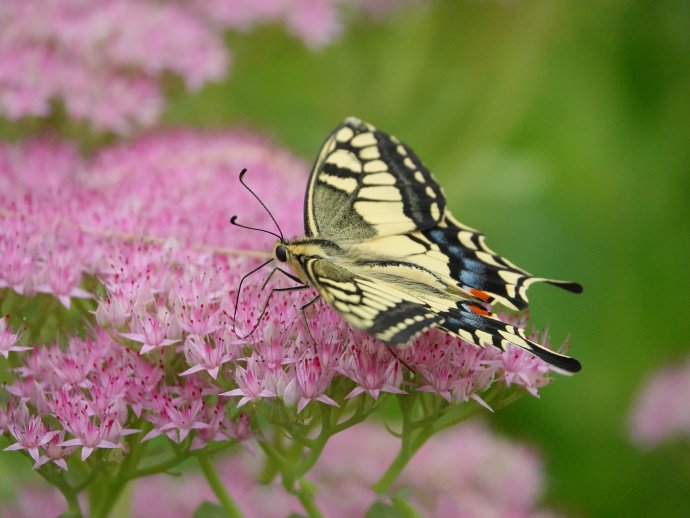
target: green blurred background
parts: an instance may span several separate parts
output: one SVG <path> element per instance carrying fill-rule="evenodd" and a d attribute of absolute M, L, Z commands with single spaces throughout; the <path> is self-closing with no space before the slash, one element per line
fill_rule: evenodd
<path fill-rule="evenodd" d="M 532 289 L 531 322 L 540 327 L 549 326 L 554 343 L 572 337 L 572 353 L 583 362 L 583 371 L 542 391 L 542 399 L 525 398 L 490 419 L 497 429 L 535 445 L 544 455 L 548 476 L 547 505 L 572 516 L 673 516 L 690 514 L 690 452 L 687 445 L 673 444 L 644 454 L 628 441 L 627 421 L 631 403 L 647 374 L 662 365 L 680 360 L 689 348 L 687 309 L 690 203 L 690 5 L 687 1 L 530 1 L 499 2 L 447 0 L 408 9 L 381 23 L 354 20 L 340 41 L 318 53 L 311 53 L 277 27 L 229 37 L 235 60 L 229 82 L 208 88 L 200 95 L 175 98 L 167 114 L 167 123 L 215 126 L 244 123 L 268 133 L 311 162 L 326 133 L 347 115 L 356 115 L 409 142 L 443 184 L 452 210 L 460 220 L 485 232 L 491 247 L 534 273 L 581 281 L 586 291 L 579 297 L 546 286 Z"/>
<path fill-rule="evenodd" d="M 266 27 L 248 35 L 236 33 L 228 36 L 234 59 L 230 79 L 194 95 L 174 95 L 165 117 L 165 124 L 222 127 L 241 124 L 260 130 L 311 162 L 326 134 L 345 116 L 356 115 L 405 140 L 415 149 L 444 186 L 452 211 L 462 221 L 487 233 L 490 247 L 536 274 L 580 281 L 586 288 L 578 297 L 546 286 L 531 291 L 531 323 L 548 328 L 556 345 L 571 336 L 572 354 L 583 362 L 582 372 L 544 389 L 540 400 L 526 397 L 489 419 L 497 430 L 533 445 L 543 453 L 548 477 L 545 505 L 571 516 L 689 516 L 690 448 L 683 442 L 641 453 L 628 439 L 627 422 L 632 401 L 649 372 L 685 357 L 690 345 L 683 309 L 690 284 L 688 271 L 690 204 L 690 5 L 687 0 L 627 1 L 552 0 L 494 1 L 447 0 L 411 7 L 379 23 L 356 18 L 347 22 L 344 38 L 314 54 L 278 27 Z"/>

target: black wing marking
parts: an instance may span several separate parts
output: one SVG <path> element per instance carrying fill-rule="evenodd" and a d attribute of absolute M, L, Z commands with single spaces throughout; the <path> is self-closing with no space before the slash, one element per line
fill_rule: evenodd
<path fill-rule="evenodd" d="M 308 237 L 336 238 L 340 241 L 360 241 L 378 236 L 399 234 L 433 227 L 443 218 L 446 203 L 442 190 L 412 149 L 397 139 L 351 116 L 335 129 L 326 140 L 313 167 L 305 197 L 305 232 Z"/>
<path fill-rule="evenodd" d="M 534 283 L 545 282 L 575 293 L 582 293 L 582 287 L 579 283 L 536 277 L 497 254 L 485 244 L 485 238 L 483 234 L 455 220 L 450 213 L 446 212 L 444 220 L 435 228 L 424 231 L 423 235 L 439 249 L 448 259 L 447 266 L 449 275 L 462 287 L 469 290 L 476 296 L 489 303 L 498 302 L 511 309 L 519 310 L 526 308 L 528 304 L 527 289 Z"/>
<path fill-rule="evenodd" d="M 508 308 L 516 310 L 524 309 L 528 305 L 527 290 L 534 282 L 546 282 L 576 293 L 582 291 L 582 287 L 576 283 L 535 277 L 497 254 L 486 245 L 483 234 L 458 222 L 446 211 L 443 221 L 433 228 L 394 236 L 384 236 L 349 246 L 351 251 L 356 256 L 368 258 L 383 258 L 387 260 L 403 260 L 427 269 L 444 279 L 447 285 L 464 290 L 467 298 L 474 298 L 490 304 L 499 303 Z"/>
<path fill-rule="evenodd" d="M 582 369 L 579 361 L 546 348 L 528 339 L 524 330 L 499 320 L 496 315 L 476 305 L 469 303 L 459 303 L 457 309 L 443 314 L 443 322 L 439 327 L 444 330 L 476 345 L 483 347 L 491 345 L 505 352 L 507 343 L 511 343 L 535 355 L 550 364 L 569 372 L 577 372 Z"/>

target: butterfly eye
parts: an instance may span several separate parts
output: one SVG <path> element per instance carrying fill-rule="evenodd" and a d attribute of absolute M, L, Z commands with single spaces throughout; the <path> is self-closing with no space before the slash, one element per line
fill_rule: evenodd
<path fill-rule="evenodd" d="M 283 245 L 278 245 L 275 250 L 275 255 L 277 259 L 281 262 L 286 262 L 287 260 L 287 250 L 285 246 Z"/>

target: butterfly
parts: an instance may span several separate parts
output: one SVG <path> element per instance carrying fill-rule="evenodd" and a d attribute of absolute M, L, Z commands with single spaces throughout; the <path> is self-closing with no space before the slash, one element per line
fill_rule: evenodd
<path fill-rule="evenodd" d="M 528 339 L 523 328 L 501 321 L 492 309 L 499 304 L 515 311 L 528 307 L 527 290 L 534 283 L 545 282 L 575 293 L 583 291 L 579 283 L 535 277 L 497 254 L 487 246 L 482 233 L 457 221 L 449 212 L 442 189 L 411 148 L 396 138 L 355 117 L 349 117 L 331 132 L 322 146 L 311 172 L 305 195 L 304 212 L 305 237 L 286 241 L 276 221 L 258 197 L 278 228 L 277 241 L 273 247 L 273 257 L 250 273 L 274 261 L 278 265 L 267 278 L 278 270 L 300 284 L 294 287 L 274 289 L 269 293 L 315 287 L 319 294 L 302 308 L 302 312 L 316 300 L 323 299 L 354 328 L 361 330 L 388 344 L 396 345 L 407 344 L 426 330 L 436 328 L 481 347 L 494 346 L 504 351 L 509 343 L 522 348 L 560 369 L 571 372 L 580 371 L 581 365 L 577 360 L 546 348 Z M 242 180 L 246 169 L 239 175 L 243 185 L 256 196 Z"/>

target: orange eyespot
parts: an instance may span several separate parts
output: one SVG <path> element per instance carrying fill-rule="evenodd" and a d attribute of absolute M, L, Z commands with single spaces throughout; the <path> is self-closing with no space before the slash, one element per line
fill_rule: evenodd
<path fill-rule="evenodd" d="M 469 291 L 475 296 L 480 299 L 486 301 L 488 301 L 491 297 L 489 294 L 484 291 L 472 288 Z"/>
<path fill-rule="evenodd" d="M 470 310 L 476 314 L 481 315 L 486 317 L 490 317 L 491 313 L 482 308 L 478 306 L 475 306 L 471 305 L 469 306 L 468 306 Z"/>

